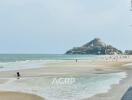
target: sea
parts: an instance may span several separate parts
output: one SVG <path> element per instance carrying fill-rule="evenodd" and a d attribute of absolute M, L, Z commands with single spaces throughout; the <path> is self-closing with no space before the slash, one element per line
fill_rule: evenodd
<path fill-rule="evenodd" d="M 78 75 L 72 76 L 74 75 L 64 76 L 59 75 L 61 76 L 56 75 L 52 76 L 32 77 L 27 77 L 19 79 L 15 78 L 2 78 L 1 76 L 0 81 L 1 79 L 5 79 L 9 81 L 5 84 L 0 84 L 0 91 L 14 91 L 30 93 L 38 95 L 45 98 L 45 100 L 83 100 L 86 98 L 92 97 L 93 96 L 97 94 L 104 93 L 108 92 L 113 84 L 119 84 L 120 81 L 124 78 L 126 78 L 127 74 L 124 72 L 118 72 L 116 73 L 98 74 Z M 43 67 L 44 64 L 54 61 L 74 60 L 76 59 L 81 60 L 88 60 L 99 59 L 104 56 L 88 55 L 73 55 L 53 54 L 0 54 L 0 72 L 5 71 L 15 70 L 22 69 L 38 68 Z M 67 78 L 70 77 L 75 78 L 75 82 L 72 84 L 52 84 L 53 79 L 66 78 Z"/>
<path fill-rule="evenodd" d="M 100 58 L 99 56 L 91 55 L 73 55 L 57 54 L 0 54 L 0 71 L 15 70 L 21 69 L 25 69 L 34 68 L 43 67 L 44 64 L 51 61 L 57 61 L 72 60 L 78 59 L 79 60 L 91 60 L 95 59 Z"/>

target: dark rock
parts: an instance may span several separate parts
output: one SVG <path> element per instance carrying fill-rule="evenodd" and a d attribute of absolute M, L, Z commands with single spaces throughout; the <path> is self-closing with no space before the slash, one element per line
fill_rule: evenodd
<path fill-rule="evenodd" d="M 102 39 L 96 38 L 95 39 L 91 41 L 80 47 L 75 47 L 72 49 L 66 52 L 66 54 L 88 54 L 99 55 L 97 54 L 104 55 L 109 55 L 118 54 L 122 54 L 122 51 L 121 51 L 110 45 L 106 45 L 105 43 L 100 40 Z"/>
<path fill-rule="evenodd" d="M 132 50 L 125 50 L 125 54 L 128 55 L 132 55 Z"/>

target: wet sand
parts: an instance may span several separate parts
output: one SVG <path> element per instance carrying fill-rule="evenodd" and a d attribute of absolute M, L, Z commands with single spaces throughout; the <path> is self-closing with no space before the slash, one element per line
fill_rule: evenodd
<path fill-rule="evenodd" d="M 124 65 L 132 62 L 132 59 L 122 59 L 114 61 L 107 61 L 103 59 L 99 60 L 90 60 L 92 61 L 86 60 L 78 60 L 78 62 L 77 62 L 74 60 L 65 61 L 59 62 L 56 61 L 56 62 L 49 63 L 45 65 L 41 68 L 32 69 L 28 69 L 12 71 L 6 71 L 0 72 L 0 78 L 17 78 L 16 76 L 16 72 L 20 72 L 21 76 L 21 78 L 28 77 L 37 77 L 55 75 L 68 75 L 75 74 L 73 75 L 88 74 L 98 74 L 105 73 L 118 72 L 125 71 L 128 73 L 128 77 L 127 78 L 122 80 L 119 85 L 113 85 L 111 91 L 110 89 L 108 93 L 100 94 L 99 94 L 90 98 L 86 98 L 85 100 L 120 100 L 123 95 L 128 88 L 132 85 L 132 71 L 131 66 L 122 66 Z M 32 94 L 27 94 L 12 92 L 0 92 L 0 100 L 10 100 L 10 98 L 14 98 L 11 100 L 44 100 L 40 97 L 36 96 Z M 0 84 L 3 84 L 7 81 L 3 80 L 3 81 L 1 80 L 0 82 L 4 82 Z"/>
<path fill-rule="evenodd" d="M 12 78 L 16 77 L 16 72 L 20 72 L 22 78 L 27 77 L 39 77 L 47 75 L 47 76 L 52 75 L 68 75 L 75 74 L 73 75 L 80 74 L 78 75 L 83 74 L 94 74 L 103 73 L 116 72 L 122 70 L 121 68 L 122 68 L 121 66 L 130 62 L 131 61 L 108 61 L 110 62 L 105 61 L 101 60 L 103 61 L 93 61 L 81 60 L 76 63 L 75 61 L 71 60 L 71 61 L 58 62 L 50 63 L 49 63 L 45 65 L 43 66 L 45 67 L 33 69 L 28 69 L 12 71 L 6 71 L 0 72 L 0 78 Z"/>
<path fill-rule="evenodd" d="M 121 99 L 125 93 L 129 88 L 130 87 L 132 86 L 132 65 L 130 66 L 126 66 L 125 68 L 121 69 L 127 73 L 127 77 L 125 79 L 121 80 L 119 84 L 115 85 L 112 85 L 112 87 L 107 93 L 99 94 L 96 95 L 90 98 L 84 99 L 85 100 L 121 100 Z"/>

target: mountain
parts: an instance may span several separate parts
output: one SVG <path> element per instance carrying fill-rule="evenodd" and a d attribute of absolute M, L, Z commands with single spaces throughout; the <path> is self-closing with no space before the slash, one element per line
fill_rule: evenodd
<path fill-rule="evenodd" d="M 122 51 L 117 49 L 114 47 L 110 45 L 105 44 L 107 43 L 101 42 L 103 41 L 99 38 L 96 38 L 91 41 L 87 43 L 80 47 L 74 47 L 74 48 L 67 51 L 66 54 L 88 54 L 99 55 L 97 54 L 104 55 L 109 55 L 118 54 L 122 54 Z"/>

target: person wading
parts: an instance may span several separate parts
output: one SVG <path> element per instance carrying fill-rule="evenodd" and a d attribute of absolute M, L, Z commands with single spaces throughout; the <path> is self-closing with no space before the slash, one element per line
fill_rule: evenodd
<path fill-rule="evenodd" d="M 21 75 L 19 74 L 21 73 L 17 72 L 17 78 L 19 79 Z"/>

